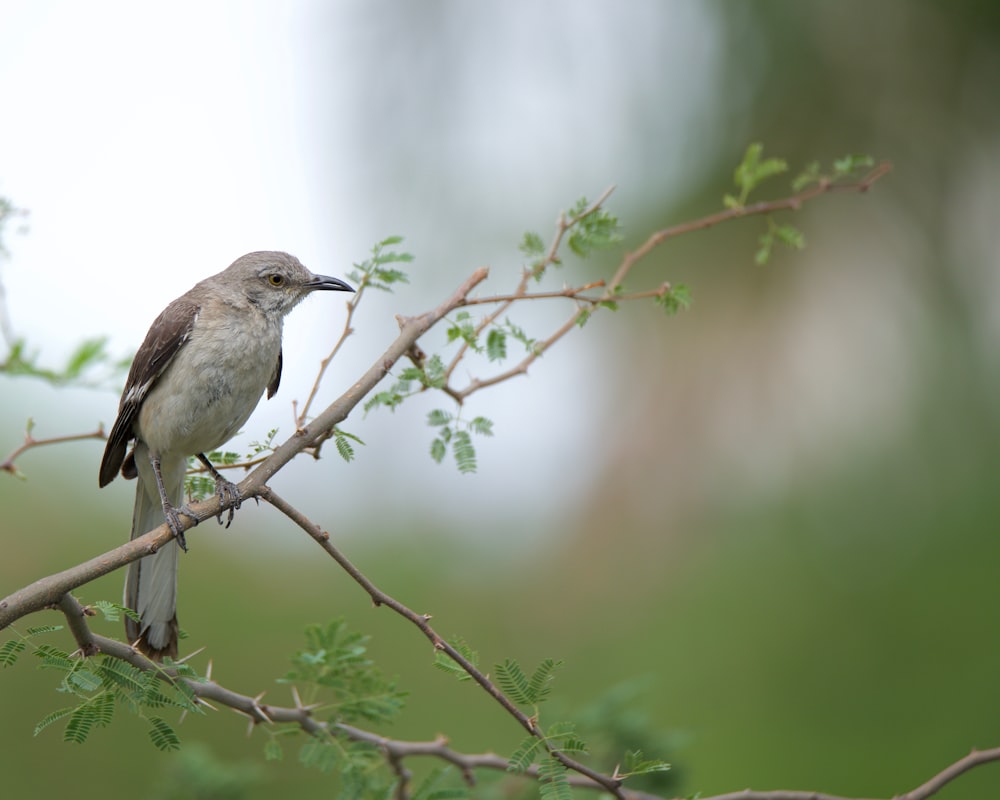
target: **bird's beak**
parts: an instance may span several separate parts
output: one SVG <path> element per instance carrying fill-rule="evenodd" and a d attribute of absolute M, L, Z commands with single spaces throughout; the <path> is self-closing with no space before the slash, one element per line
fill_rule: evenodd
<path fill-rule="evenodd" d="M 325 290 L 355 292 L 355 289 L 345 282 L 339 279 L 333 277 L 321 275 L 314 275 L 311 280 L 306 283 L 305 287 L 311 290 Z"/>

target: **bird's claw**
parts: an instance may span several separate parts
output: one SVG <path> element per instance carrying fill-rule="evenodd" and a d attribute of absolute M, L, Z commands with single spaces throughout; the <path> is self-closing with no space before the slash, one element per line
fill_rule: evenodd
<path fill-rule="evenodd" d="M 228 506 L 228 512 L 224 527 L 229 527 L 234 517 L 235 511 L 241 507 L 242 499 L 242 495 L 237 484 L 231 482 L 219 476 L 216 480 L 216 494 L 223 507 Z M 223 526 L 223 515 L 227 509 L 222 508 L 216 518 L 218 523 Z"/>
<path fill-rule="evenodd" d="M 182 514 L 192 519 L 196 524 L 199 520 L 192 510 L 186 505 L 179 508 L 167 507 L 164 508 L 165 518 L 170 529 L 179 546 L 184 552 L 188 551 L 186 540 L 179 517 Z"/>

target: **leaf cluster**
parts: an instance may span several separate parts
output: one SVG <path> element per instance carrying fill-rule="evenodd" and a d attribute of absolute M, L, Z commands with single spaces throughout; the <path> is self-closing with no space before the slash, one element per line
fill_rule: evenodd
<path fill-rule="evenodd" d="M 63 741 L 80 744 L 85 743 L 95 728 L 107 727 L 111 722 L 116 708 L 121 706 L 145 720 L 148 726 L 147 733 L 152 744 L 159 750 L 177 750 L 181 743 L 173 727 L 160 716 L 162 708 L 198 713 L 202 710 L 189 686 L 180 681 L 164 681 L 156 672 L 140 670 L 124 661 L 107 656 L 89 659 L 75 658 L 63 650 L 38 640 L 40 636 L 63 630 L 60 624 L 30 628 L 16 638 L 7 640 L 0 648 L 0 665 L 11 668 L 26 650 L 38 660 L 38 668 L 53 672 L 59 676 L 57 691 L 70 697 L 73 703 L 48 713 L 35 727 L 35 736 L 56 722 L 64 721 Z M 117 616 L 122 607 L 110 603 L 94 604 L 100 610 L 106 610 L 109 621 Z"/>
<path fill-rule="evenodd" d="M 383 291 L 391 291 L 394 284 L 409 283 L 408 274 L 393 265 L 406 264 L 413 261 L 413 254 L 389 249 L 403 242 L 403 237 L 394 235 L 384 239 L 374 245 L 369 258 L 353 265 L 353 269 L 348 274 L 348 278 L 353 281 L 358 295 L 365 288 L 369 287 Z"/>
<path fill-rule="evenodd" d="M 14 376 L 39 378 L 55 386 L 75 385 L 91 387 L 102 387 L 126 372 L 131 362 L 131 357 L 117 360 L 107 351 L 107 337 L 96 337 L 81 341 L 59 369 L 40 365 L 40 355 L 38 351 L 30 351 L 25 340 L 21 337 L 12 343 L 5 358 L 0 364 L 0 372 Z"/>
<path fill-rule="evenodd" d="M 767 180 L 788 171 L 788 165 L 785 159 L 772 157 L 763 158 L 763 145 L 758 142 L 749 145 L 739 165 L 735 168 L 733 178 L 738 192 L 724 195 L 723 204 L 728 209 L 743 210 L 751 193 Z M 875 163 L 872 156 L 861 154 L 849 154 L 834 161 L 829 171 L 824 171 L 818 161 L 811 162 L 792 181 L 793 192 L 801 192 L 813 185 L 828 185 L 856 177 L 860 171 L 872 167 Z M 770 213 L 765 218 L 766 230 L 759 238 L 753 261 L 759 265 L 766 264 L 770 259 L 774 246 L 779 244 L 795 250 L 805 247 L 805 235 L 793 225 L 786 223 L 777 223 Z"/>
<path fill-rule="evenodd" d="M 485 417 L 479 416 L 467 421 L 457 415 L 437 408 L 428 413 L 428 425 L 438 429 L 438 433 L 431 443 L 431 457 L 440 464 L 450 449 L 460 474 L 475 472 L 477 465 L 477 459 L 472 437 L 475 434 L 485 436 L 493 436 L 493 422 Z"/>
<path fill-rule="evenodd" d="M 323 625 L 313 624 L 305 629 L 306 646 L 292 657 L 293 668 L 278 682 L 296 685 L 311 702 L 320 702 L 321 708 L 328 712 L 331 723 L 364 721 L 371 723 L 383 723 L 393 720 L 404 706 L 407 693 L 399 689 L 395 679 L 388 679 L 367 655 L 367 645 L 369 637 L 350 630 L 341 618 Z"/>
<path fill-rule="evenodd" d="M 559 226 L 560 234 L 553 246 L 547 250 L 541 236 L 532 230 L 524 233 L 518 249 L 529 259 L 529 274 L 539 282 L 550 265 L 561 266 L 563 262 L 558 250 L 562 235 L 566 237 L 566 243 L 572 253 L 581 258 L 586 258 L 595 252 L 613 247 L 622 241 L 621 226 L 617 217 L 609 212 L 601 202 L 592 203 L 582 196 L 568 211 L 561 215 Z"/>

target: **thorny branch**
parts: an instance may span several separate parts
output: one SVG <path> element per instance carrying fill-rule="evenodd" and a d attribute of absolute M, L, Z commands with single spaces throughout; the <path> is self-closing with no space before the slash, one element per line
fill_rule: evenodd
<path fill-rule="evenodd" d="M 709 227 L 734 218 L 797 209 L 812 198 L 835 190 L 864 192 L 891 167 L 882 163 L 857 183 L 823 182 L 787 198 L 734 208 L 656 232 L 636 250 L 626 253 L 610 281 L 599 281 L 561 291 L 528 293 L 529 280 L 557 260 L 564 236 L 581 219 L 601 208 L 612 190 L 607 190 L 597 201 L 574 217 L 560 216 L 549 250 L 533 268 L 525 269 L 513 294 L 476 298 L 469 295 L 488 275 L 485 269 L 477 269 L 439 307 L 415 317 L 400 317 L 400 334 L 376 363 L 345 393 L 308 423 L 308 413 L 329 363 L 352 332 L 351 322 L 361 291 L 349 303 L 345 329 L 322 365 L 300 414 L 296 409 L 296 433 L 265 458 L 255 460 L 256 467 L 240 484 L 242 498 L 260 497 L 276 507 L 306 532 L 369 594 L 376 605 L 385 605 L 416 626 L 437 649 L 446 653 L 526 730 L 543 741 L 549 753 L 577 775 L 570 777 L 573 784 L 601 789 L 620 799 L 649 797 L 623 788 L 619 777 L 602 774 L 549 746 L 535 724 L 481 671 L 434 631 L 427 615 L 419 615 L 376 587 L 330 541 L 327 533 L 274 493 L 266 482 L 296 455 L 320 444 L 376 386 L 401 357 L 419 352 L 417 342 L 427 331 L 454 310 L 473 305 L 494 304 L 498 307 L 477 323 L 477 335 L 493 324 L 511 305 L 522 300 L 565 297 L 577 304 L 573 314 L 514 367 L 486 379 L 474 378 L 462 390 L 450 386 L 451 375 L 469 349 L 465 342 L 446 369 L 444 390 L 460 403 L 474 392 L 528 371 L 529 365 L 576 326 L 581 317 L 608 302 L 661 296 L 671 288 L 666 282 L 657 289 L 621 295 L 619 288 L 634 265 L 657 246 L 680 234 Z M 105 652 L 144 669 L 160 669 L 164 679 L 187 680 L 150 662 L 127 645 L 92 634 L 83 619 L 85 613 L 69 592 L 99 576 L 135 561 L 167 543 L 172 535 L 165 524 L 142 536 L 83 564 L 42 579 L 0 601 L 0 630 L 28 613 L 55 606 L 64 612 L 83 655 Z M 347 726 L 337 726 L 340 733 L 379 745 L 403 785 L 407 774 L 401 760 L 413 755 L 433 755 L 460 766 L 468 777 L 475 768 L 505 768 L 508 762 L 493 755 L 469 756 L 450 751 L 443 740 L 420 743 L 398 742 Z M 294 708 L 264 705 L 259 700 L 232 692 L 211 681 L 192 683 L 192 688 L 203 701 L 213 700 L 245 714 L 253 723 L 294 722 L 313 735 L 330 731 L 310 717 L 308 709 L 297 702 Z M 1000 759 L 999 749 L 971 753 L 904 797 L 908 800 L 922 800 L 973 766 Z M 847 800 L 810 792 L 744 792 L 716 796 L 713 800 Z M 181 519 L 185 530 L 227 508 L 215 497 L 192 506 L 198 520 Z M 0 467 L 13 472 L 13 459 L 32 445 L 104 436 L 99 432 L 28 443 L 14 451 Z M 602 287 L 604 291 L 594 296 L 586 293 Z"/>
<path fill-rule="evenodd" d="M 597 772 L 557 750 L 551 749 L 535 722 L 517 707 L 487 676 L 437 633 L 430 625 L 430 615 L 417 613 L 382 591 L 347 559 L 331 542 L 329 534 L 265 486 L 259 496 L 283 513 L 316 541 L 369 595 L 376 606 L 386 606 L 415 625 L 428 639 L 434 648 L 445 653 L 508 712 L 527 732 L 541 740 L 549 753 L 558 759 L 567 768 L 584 775 L 616 797 L 624 797 L 620 788 L 621 780 Z"/>
<path fill-rule="evenodd" d="M 325 723 L 312 718 L 312 707 L 302 704 L 296 689 L 292 688 L 294 706 L 282 706 L 263 702 L 264 693 L 252 696 L 234 691 L 211 679 L 210 674 L 199 680 L 180 677 L 175 669 L 156 664 L 128 645 L 93 633 L 86 622 L 86 617 L 94 613 L 68 594 L 56 605 L 65 617 L 79 649 L 79 655 L 92 656 L 101 653 L 123 660 L 142 670 L 155 670 L 163 680 L 184 682 L 205 707 L 215 709 L 213 703 L 230 708 L 248 719 L 248 733 L 259 724 L 296 724 L 306 733 L 315 737 L 334 733 L 378 747 L 395 768 L 397 775 L 403 775 L 402 760 L 414 757 L 436 758 L 458 767 L 466 783 L 471 786 L 475 784 L 475 771 L 481 769 L 506 771 L 509 761 L 493 753 L 467 754 L 453 750 L 444 736 L 431 741 L 405 741 L 392 739 L 357 727 L 340 723 Z M 891 800 L 926 800 L 973 768 L 1000 761 L 1000 747 L 981 750 L 973 750 L 910 791 L 894 796 Z M 866 800 L 813 791 L 793 790 L 756 791 L 748 789 L 701 798 L 703 800 Z M 299 514 L 297 510 L 287 507 L 294 514 L 289 516 L 327 551 L 328 535 Z M 571 786 L 590 789 L 606 789 L 606 785 L 585 774 L 567 776 Z M 662 800 L 659 796 L 619 787 L 615 795 L 624 800 Z M 276 502 L 273 493 L 266 499 L 286 514 L 283 501 Z M 531 766 L 524 774 L 538 780 L 538 766 Z M 375 594 L 386 597 L 375 588 Z"/>

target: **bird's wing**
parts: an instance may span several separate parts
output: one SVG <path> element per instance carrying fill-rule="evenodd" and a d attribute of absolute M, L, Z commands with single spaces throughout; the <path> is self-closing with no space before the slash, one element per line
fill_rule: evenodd
<path fill-rule="evenodd" d="M 276 364 L 272 375 L 267 386 L 267 397 L 268 399 L 272 398 L 277 391 L 280 383 L 283 360 L 282 351 L 279 347 L 279 351 Z"/>
<path fill-rule="evenodd" d="M 103 487 L 112 481 L 123 463 L 128 443 L 134 437 L 133 424 L 145 398 L 152 387 L 190 336 L 199 314 L 200 305 L 185 296 L 172 302 L 155 320 L 136 354 L 129 371 L 120 404 L 118 416 L 110 433 L 100 467 L 99 486 Z"/>

